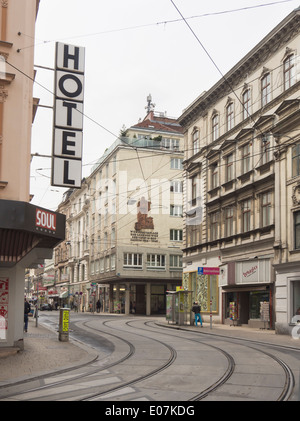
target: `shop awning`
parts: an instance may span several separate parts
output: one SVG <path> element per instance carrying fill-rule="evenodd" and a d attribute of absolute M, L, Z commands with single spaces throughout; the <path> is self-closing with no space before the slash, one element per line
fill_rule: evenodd
<path fill-rule="evenodd" d="M 222 286 L 223 293 L 224 292 L 242 292 L 261 291 L 266 291 L 269 287 L 269 285 L 259 285 L 255 286 L 251 285 L 243 286 L 240 285 L 236 286 L 231 285 L 229 286 Z"/>
<path fill-rule="evenodd" d="M 41 208 L 26 202 L 7 200 L 0 200 L 0 267 L 12 267 L 18 263 L 34 249 L 52 249 L 60 242 L 65 239 L 65 215 L 64 215 Z"/>

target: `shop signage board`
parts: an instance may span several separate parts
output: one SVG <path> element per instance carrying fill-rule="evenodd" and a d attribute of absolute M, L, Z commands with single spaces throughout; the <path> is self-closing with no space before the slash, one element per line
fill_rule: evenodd
<path fill-rule="evenodd" d="M 57 42 L 56 47 L 55 77 L 54 120 L 52 154 L 52 168 L 51 185 L 54 186 L 80 188 L 82 175 L 82 150 L 83 128 L 84 77 L 85 57 L 85 48 Z"/>
<path fill-rule="evenodd" d="M 220 270 L 219 267 L 198 267 L 198 275 L 218 275 L 220 274 Z"/>

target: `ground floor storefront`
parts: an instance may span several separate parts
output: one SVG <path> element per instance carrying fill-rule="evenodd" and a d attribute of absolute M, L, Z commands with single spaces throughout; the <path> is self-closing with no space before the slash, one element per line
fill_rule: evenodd
<path fill-rule="evenodd" d="M 102 283 L 94 281 L 90 282 L 85 281 L 83 282 L 71 283 L 68 285 L 51 287 L 46 295 L 48 301 L 54 307 L 68 307 L 75 311 L 82 312 L 102 312 L 122 314 L 139 314 L 141 315 L 166 314 L 166 291 L 176 290 L 176 287 L 181 285 L 181 280 L 171 282 L 138 280 L 136 281 L 127 280 L 123 282 L 116 282 Z"/>
<path fill-rule="evenodd" d="M 222 322 L 225 324 L 240 325 L 247 325 L 254 328 L 272 328 L 274 319 L 273 292 L 273 288 L 268 285 L 260 286 L 261 287 L 251 286 L 240 288 L 238 287 L 227 290 L 223 287 L 222 294 Z"/>

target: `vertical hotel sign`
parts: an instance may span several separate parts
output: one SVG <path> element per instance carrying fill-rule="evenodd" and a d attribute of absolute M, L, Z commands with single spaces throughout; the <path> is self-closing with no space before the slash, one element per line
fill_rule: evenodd
<path fill-rule="evenodd" d="M 53 143 L 52 150 L 52 168 L 51 185 L 54 186 L 81 188 L 82 161 L 82 147 L 84 84 L 85 48 L 61 43 L 56 43 L 55 84 Z"/>

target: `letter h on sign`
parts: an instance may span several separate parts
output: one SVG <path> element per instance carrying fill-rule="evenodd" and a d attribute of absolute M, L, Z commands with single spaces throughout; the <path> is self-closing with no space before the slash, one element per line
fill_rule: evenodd
<path fill-rule="evenodd" d="M 53 131 L 52 164 L 52 172 L 51 185 L 56 186 L 79 188 L 81 187 L 82 157 L 83 104 L 84 98 L 84 73 L 85 51 L 83 47 L 78 47 L 56 42 L 56 61 L 55 84 L 54 126 Z"/>

